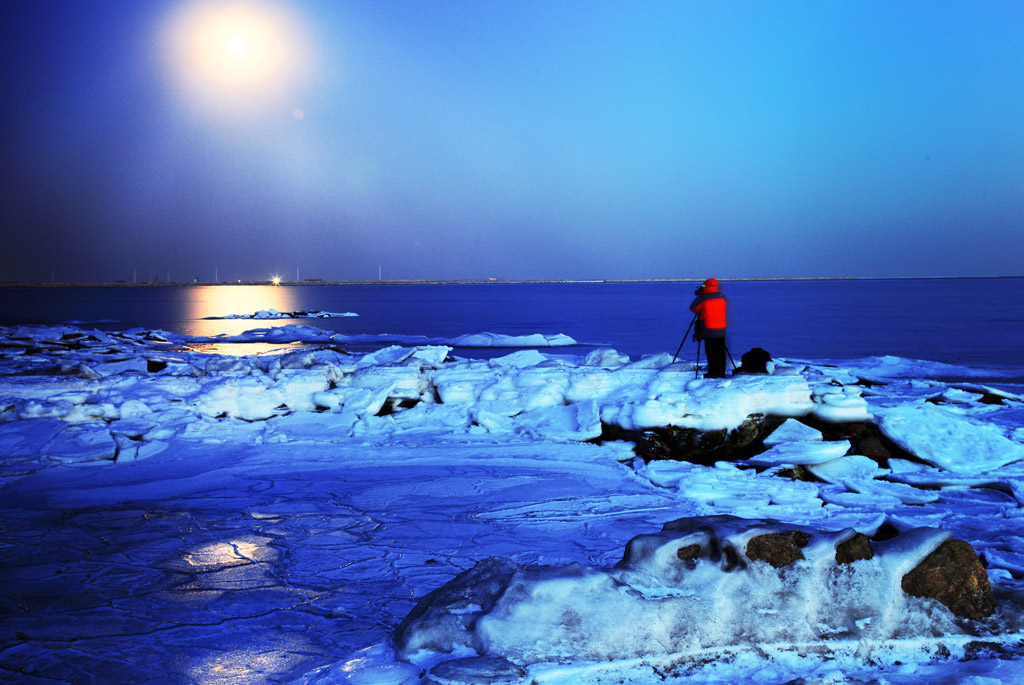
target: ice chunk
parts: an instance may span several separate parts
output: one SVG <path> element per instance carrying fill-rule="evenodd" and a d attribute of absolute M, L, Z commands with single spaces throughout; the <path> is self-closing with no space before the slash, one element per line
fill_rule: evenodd
<path fill-rule="evenodd" d="M 414 433 L 424 435 L 450 435 L 470 431 L 473 420 L 470 416 L 469 408 L 465 405 L 446 405 L 421 402 L 413 408 L 399 412 L 388 417 L 396 429 L 408 435 Z M 476 415 L 478 424 L 491 432 L 512 432 L 511 421 L 503 429 L 491 424 L 481 417 L 488 412 L 480 412 Z M 498 419 L 504 418 L 492 416 Z"/>
<path fill-rule="evenodd" d="M 136 417 L 132 417 L 113 422 L 110 427 L 111 434 L 115 436 L 121 435 L 136 439 L 140 438 L 150 432 L 155 425 L 153 421 Z"/>
<path fill-rule="evenodd" d="M 787 419 L 769 435 L 765 438 L 764 443 L 767 447 L 789 442 L 802 442 L 821 441 L 823 438 L 821 432 L 793 418 Z"/>
<path fill-rule="evenodd" d="M 41 450 L 43 455 L 51 460 L 66 463 L 99 462 L 113 462 L 118 447 L 106 425 L 83 424 L 68 426 L 55 435 Z"/>
<path fill-rule="evenodd" d="M 656 460 L 643 465 L 637 472 L 655 485 L 665 488 L 675 488 L 685 478 L 696 470 L 695 465 L 688 462 L 683 462 L 668 460 Z"/>
<path fill-rule="evenodd" d="M 903 504 L 902 500 L 898 497 L 881 492 L 870 492 L 864 493 L 848 490 L 845 485 L 830 485 L 820 488 L 819 495 L 824 502 L 840 506 L 849 509 L 862 509 L 866 511 L 882 511 L 891 510 Z"/>
<path fill-rule="evenodd" d="M 119 408 L 119 415 L 122 420 L 141 417 L 149 415 L 153 413 L 153 409 L 146 403 L 138 399 L 131 399 L 122 403 Z"/>
<path fill-rule="evenodd" d="M 982 399 L 983 393 L 977 393 L 954 387 L 948 389 L 941 395 L 939 399 L 944 402 L 952 404 L 969 404 L 977 402 Z"/>
<path fill-rule="evenodd" d="M 225 416 L 239 418 L 249 421 L 254 421 L 268 418 L 279 413 L 278 407 L 283 404 L 284 399 L 280 392 L 276 392 L 268 387 L 268 383 L 252 376 L 238 378 L 232 377 L 219 378 L 206 384 L 193 399 L 195 410 L 210 417 Z"/>
<path fill-rule="evenodd" d="M 852 386 L 847 386 L 836 390 L 830 390 L 814 396 L 814 407 L 812 415 L 824 421 L 835 422 L 851 422 L 871 420 L 872 416 L 868 409 L 867 403 L 861 395 L 860 389 Z"/>
<path fill-rule="evenodd" d="M 896 458 L 890 458 L 888 462 L 892 472 L 887 476 L 888 480 L 904 483 L 918 487 L 931 488 L 954 487 L 968 487 L 988 485 L 997 485 L 1002 482 L 1000 478 L 987 475 L 979 475 L 952 473 L 933 466 Z"/>
<path fill-rule="evenodd" d="M 844 485 L 855 492 L 876 497 L 896 498 L 905 504 L 924 504 L 935 502 L 940 496 L 939 491 L 931 490 L 924 490 L 901 483 L 890 482 L 879 480 L 863 481 L 865 480 L 843 480 Z"/>
<path fill-rule="evenodd" d="M 851 448 L 850 441 L 844 441 L 826 442 L 822 441 L 816 442 L 790 442 L 777 444 L 770 449 L 749 459 L 748 463 L 759 465 L 801 465 L 820 464 L 840 458 L 847 454 Z"/>
<path fill-rule="evenodd" d="M 140 460 L 149 458 L 162 453 L 170 447 L 169 443 L 161 441 L 147 441 L 143 442 L 135 442 L 122 446 L 118 452 L 116 462 L 120 463 Z"/>
<path fill-rule="evenodd" d="M 434 368 L 441 368 L 451 352 L 451 347 L 444 345 L 429 345 L 416 347 L 410 356 L 410 360 L 416 360 L 422 366 Z"/>
<path fill-rule="evenodd" d="M 585 366 L 608 368 L 619 367 L 629 363 L 629 357 L 609 348 L 600 348 L 591 351 L 587 354 L 582 363 Z"/>
<path fill-rule="evenodd" d="M 424 399 L 431 394 L 430 401 L 434 401 L 428 385 L 428 377 L 415 366 L 402 364 L 398 366 L 374 366 L 361 368 L 339 384 L 349 384 L 353 386 L 374 389 L 385 387 L 390 387 L 389 393 L 391 397 L 414 400 Z"/>
<path fill-rule="evenodd" d="M 665 369 L 673 364 L 671 356 L 666 353 L 659 353 L 657 354 L 644 356 L 637 360 L 629 363 L 625 368 L 632 370 L 658 370 Z M 692 375 L 692 369 L 687 373 Z"/>
<path fill-rule="evenodd" d="M 345 386 L 313 393 L 311 399 L 313 405 L 337 413 L 343 410 L 361 416 L 375 415 L 380 411 L 391 392 L 392 385 L 387 384 L 382 386 L 368 387 Z"/>
<path fill-rule="evenodd" d="M 589 399 L 595 399 L 609 396 L 624 384 L 624 378 L 619 374 L 610 372 L 604 369 L 590 368 L 584 371 L 575 370 L 568 376 L 568 384 L 564 392 L 566 400 L 574 402 Z"/>
<path fill-rule="evenodd" d="M 1013 573 L 1020 575 L 1024 574 L 1024 553 L 1002 549 L 987 547 L 982 552 L 989 567 L 1004 569 Z M 1024 545 L 1021 540 L 1017 540 L 1016 550 L 1024 549 Z"/>
<path fill-rule="evenodd" d="M 560 405 L 548 406 L 530 410 L 515 417 L 515 423 L 517 432 L 536 437 L 560 441 L 584 441 L 594 439 L 601 435 L 602 429 L 596 404 L 592 400 L 568 405 Z"/>
<path fill-rule="evenodd" d="M 850 455 L 828 461 L 808 465 L 808 470 L 817 477 L 826 482 L 836 484 L 852 480 L 857 481 L 869 481 L 889 472 L 880 468 L 874 460 L 862 455 Z"/>
<path fill-rule="evenodd" d="M 339 441 L 350 437 L 354 426 L 359 416 L 353 412 L 322 413 L 304 412 L 298 412 L 283 416 L 275 417 L 269 420 L 268 429 L 281 436 L 285 436 L 289 442 L 324 442 Z"/>
<path fill-rule="evenodd" d="M 103 363 L 92 364 L 90 368 L 101 377 L 104 378 L 130 372 L 141 373 L 147 373 L 147 361 L 141 357 L 136 357 L 128 359 Z"/>
<path fill-rule="evenodd" d="M 249 361 L 244 358 L 225 356 L 215 356 L 210 358 L 206 361 L 204 369 L 206 374 L 210 375 L 227 376 L 244 376 L 252 373 L 252 367 Z"/>
<path fill-rule="evenodd" d="M 492 366 L 507 366 L 521 369 L 538 365 L 548 361 L 548 357 L 541 353 L 535 350 L 521 350 L 511 354 L 489 360 Z"/>
<path fill-rule="evenodd" d="M 484 389 L 495 382 L 497 372 L 485 363 L 477 362 L 469 362 L 437 370 L 432 375 L 433 385 L 439 397 L 443 403 L 473 403 L 478 399 Z"/>
<path fill-rule="evenodd" d="M 903 448 L 925 461 L 948 471 L 978 475 L 1014 462 L 1024 460 L 1024 446 L 1007 438 L 997 426 L 954 414 L 929 402 L 885 408 L 879 411 L 878 424 L 883 433 Z"/>
<path fill-rule="evenodd" d="M 364 368 L 377 365 L 386 364 L 395 364 L 403 361 L 408 358 L 415 352 L 415 348 L 411 348 L 392 345 L 363 356 L 357 363 L 357 368 Z"/>
<path fill-rule="evenodd" d="M 294 411 L 313 411 L 316 407 L 314 395 L 328 388 L 328 381 L 324 373 L 318 370 L 298 368 L 300 369 L 284 369 L 278 374 L 276 382 L 271 386 L 275 396 L 282 398 L 282 403 Z"/>

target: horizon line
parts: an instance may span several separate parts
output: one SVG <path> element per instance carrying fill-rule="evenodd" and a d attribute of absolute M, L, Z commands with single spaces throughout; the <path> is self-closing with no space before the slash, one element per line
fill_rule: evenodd
<path fill-rule="evenodd" d="M 0 281 L 0 288 L 37 287 L 145 287 L 252 286 L 272 285 L 285 286 L 356 285 L 446 285 L 479 284 L 634 283 L 683 283 L 702 282 L 706 277 L 674 277 L 670 278 L 658 278 L 560 279 L 556 278 L 536 279 L 469 278 L 465 279 L 415 279 L 333 280 L 314 278 L 292 281 L 283 280 L 275 284 L 269 279 L 225 281 L 145 281 L 139 282 L 119 281 L 39 282 Z M 745 277 L 715 277 L 720 281 L 741 282 L 774 281 L 905 280 L 948 280 L 1024 278 L 1024 275 L 999 275 L 995 276 L 800 276 L 778 277 L 767 276 Z"/>

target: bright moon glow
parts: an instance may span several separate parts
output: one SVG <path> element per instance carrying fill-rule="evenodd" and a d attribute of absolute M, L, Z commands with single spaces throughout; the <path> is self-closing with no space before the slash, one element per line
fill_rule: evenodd
<path fill-rule="evenodd" d="M 184 5 L 168 22 L 167 45 L 174 80 L 189 104 L 196 109 L 236 115 L 256 114 L 285 102 L 287 113 L 293 106 L 286 103 L 306 69 L 308 49 L 298 22 L 284 7 L 253 0 L 202 0 Z"/>
<path fill-rule="evenodd" d="M 244 36 L 236 35 L 229 38 L 227 45 L 229 52 L 233 55 L 240 55 L 246 51 L 247 46 L 247 42 Z"/>

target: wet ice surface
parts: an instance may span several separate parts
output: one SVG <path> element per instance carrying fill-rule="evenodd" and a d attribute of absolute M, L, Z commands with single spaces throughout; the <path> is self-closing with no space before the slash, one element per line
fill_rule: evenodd
<path fill-rule="evenodd" d="M 1024 570 L 1021 398 L 987 388 L 930 379 L 926 369 L 890 358 L 839 368 L 784 362 L 775 376 L 694 382 L 693 369 L 664 355 L 632 361 L 606 350 L 579 359 L 524 350 L 491 360 L 453 360 L 448 346 L 389 347 L 365 356 L 309 347 L 262 357 L 219 356 L 183 351 L 182 340 L 155 331 L 108 334 L 60 328 L 5 330 L 0 338 L 0 547 L 0 673 L 24 682 L 251 682 L 332 681 L 360 673 L 379 682 L 402 682 L 412 676 L 386 649 L 386 640 L 419 598 L 490 556 L 526 566 L 573 564 L 605 570 L 620 560 L 627 541 L 680 517 L 729 514 L 830 530 L 935 527 L 968 541 L 985 557 L 1003 614 L 976 631 L 1011 653 L 1002 660 L 949 661 L 966 644 L 962 635 L 891 646 L 897 657 L 865 665 L 861 644 L 833 645 L 833 655 L 818 657 L 814 646 L 709 652 L 692 678 L 755 678 L 771 683 L 843 672 L 865 679 L 927 679 L 936 660 L 947 673 L 1008 679 L 1019 674 L 1020 635 L 1015 632 Z M 592 445 L 603 421 L 634 429 L 668 425 L 729 429 L 753 412 L 851 421 L 872 415 L 914 457 L 881 464 L 855 456 L 802 424 L 784 423 L 753 467 L 634 461 L 627 444 Z M 621 660 L 599 666 L 581 660 L 529 673 L 548 682 L 659 681 L 666 664 Z M 817 477 L 812 483 L 780 477 L 791 465 L 804 465 Z M 444 672 L 455 674 L 503 665 L 454 661 Z M 538 344 L 533 338 L 495 339 L 488 344 Z M 240 342 L 266 340 L 259 330 Z M 858 385 L 864 376 L 885 385 Z"/>
<path fill-rule="evenodd" d="M 245 682 L 290 681 L 313 667 L 343 660 L 352 652 L 385 638 L 419 597 L 483 557 L 502 554 L 524 562 L 608 564 L 619 554 L 622 539 L 673 514 L 672 497 L 623 480 L 616 461 L 592 445 L 558 446 L 553 461 L 542 446 L 469 443 L 415 447 L 277 445 L 226 449 L 201 445 L 180 445 L 173 457 L 109 468 L 65 469 L 19 480 L 5 488 L 3 502 L 2 662 L 8 672 L 81 682 L 209 681 L 238 678 Z"/>

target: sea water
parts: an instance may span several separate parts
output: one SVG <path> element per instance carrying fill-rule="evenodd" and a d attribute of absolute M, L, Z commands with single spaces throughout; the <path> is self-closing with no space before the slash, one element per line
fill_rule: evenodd
<path fill-rule="evenodd" d="M 0 325 L 75 323 L 81 327 L 109 330 L 143 327 L 199 336 L 235 334 L 254 328 L 292 324 L 317 326 L 347 335 L 372 335 L 446 337 L 485 332 L 508 335 L 565 334 L 580 342 L 579 350 L 608 346 L 634 358 L 661 352 L 697 359 L 697 344 L 684 335 L 693 317 L 687 308 L 694 295 L 695 282 L 562 282 L 548 283 L 392 284 L 247 286 L 243 285 L 0 288 Z M 1004 382 L 1024 383 L 1024 278 L 991 279 L 808 280 L 804 281 L 722 281 L 722 291 L 730 299 L 728 348 L 736 361 L 750 348 L 761 347 L 778 359 L 843 360 L 887 355 L 953 364 L 991 371 Z M 358 314 L 342 318 L 259 320 L 217 318 L 271 309 L 286 312 L 312 310 Z"/>

